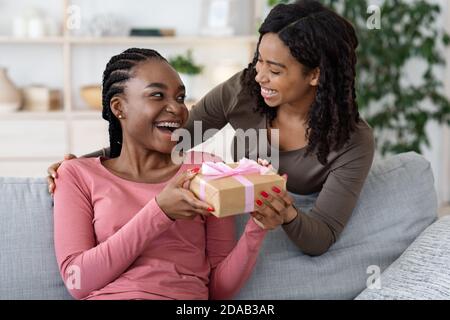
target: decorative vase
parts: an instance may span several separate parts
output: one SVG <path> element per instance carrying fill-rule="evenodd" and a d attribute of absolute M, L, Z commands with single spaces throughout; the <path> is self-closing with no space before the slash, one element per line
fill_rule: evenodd
<path fill-rule="evenodd" d="M 100 85 L 87 85 L 80 88 L 80 94 L 85 103 L 92 109 L 97 110 L 102 110 L 102 86 Z"/>
<path fill-rule="evenodd" d="M 21 92 L 13 83 L 9 78 L 7 72 L 6 68 L 0 68 L 0 113 L 4 113 L 13 112 L 19 110 L 21 106 L 22 102 L 22 97 Z"/>

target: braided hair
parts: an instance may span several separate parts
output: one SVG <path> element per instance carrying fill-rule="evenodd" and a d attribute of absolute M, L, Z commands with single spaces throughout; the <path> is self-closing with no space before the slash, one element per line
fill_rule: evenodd
<path fill-rule="evenodd" d="M 316 68 L 320 68 L 320 77 L 315 100 L 312 104 L 308 115 L 306 135 L 308 142 L 308 146 L 304 156 L 314 152 L 320 163 L 326 164 L 328 154 L 333 150 L 338 150 L 349 140 L 351 132 L 355 130 L 357 123 L 360 119 L 356 99 L 355 87 L 356 65 L 357 60 L 355 51 L 358 45 L 358 41 L 353 26 L 346 20 L 317 1 L 309 0 L 299 0 L 292 4 L 280 4 L 273 8 L 259 29 L 260 37 L 254 59 L 245 71 L 242 80 L 243 85 L 256 101 L 255 111 L 267 115 L 271 125 L 277 114 L 277 108 L 272 108 L 267 105 L 260 93 L 260 86 L 255 80 L 256 72 L 255 67 L 258 60 L 259 45 L 263 36 L 267 33 L 276 33 L 284 44 L 288 47 L 293 57 L 303 65 L 303 73 L 306 75 Z"/>
<path fill-rule="evenodd" d="M 157 52 L 157 51 L 150 49 L 130 48 L 119 54 L 112 57 L 107 64 L 103 74 L 102 97 L 102 103 L 103 107 L 102 112 L 102 117 L 109 122 L 110 157 L 112 158 L 120 156 L 122 144 L 122 129 L 119 121 L 110 108 L 110 103 L 113 97 L 123 93 L 125 89 L 125 84 L 133 75 L 133 68 L 142 62 L 152 59 L 159 59 L 163 61 L 168 61 Z"/>

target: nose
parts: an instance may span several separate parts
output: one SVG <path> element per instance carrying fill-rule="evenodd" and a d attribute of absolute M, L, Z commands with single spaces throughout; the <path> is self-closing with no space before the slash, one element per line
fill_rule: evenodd
<path fill-rule="evenodd" d="M 169 101 L 166 106 L 165 109 L 166 112 L 171 113 L 175 115 L 182 115 L 185 108 L 186 108 L 184 104 L 180 104 L 178 101 L 174 100 L 170 101 Z"/>
<path fill-rule="evenodd" d="M 256 75 L 255 77 L 255 81 L 259 83 L 266 83 L 268 80 L 267 74 L 264 71 L 260 69 L 261 70 L 258 70 Z"/>

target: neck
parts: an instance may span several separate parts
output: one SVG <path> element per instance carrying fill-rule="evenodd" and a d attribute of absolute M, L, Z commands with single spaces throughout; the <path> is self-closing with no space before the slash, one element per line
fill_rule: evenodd
<path fill-rule="evenodd" d="M 300 100 L 294 103 L 289 103 L 280 105 L 277 115 L 281 120 L 286 119 L 290 121 L 294 120 L 295 122 L 306 123 L 308 122 L 308 118 L 309 112 L 314 101 L 316 96 L 316 90 L 314 89 L 306 95 Z"/>
<path fill-rule="evenodd" d="M 132 177 L 139 178 L 149 174 L 150 172 L 154 172 L 159 170 L 163 170 L 173 166 L 174 164 L 171 159 L 171 154 L 166 154 L 151 150 L 149 150 L 129 144 L 124 141 L 122 145 L 122 149 L 119 157 L 115 159 L 115 170 L 122 172 L 125 172 Z"/>

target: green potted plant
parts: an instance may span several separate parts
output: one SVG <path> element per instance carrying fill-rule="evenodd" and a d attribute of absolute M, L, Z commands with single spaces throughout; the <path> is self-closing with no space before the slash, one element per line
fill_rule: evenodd
<path fill-rule="evenodd" d="M 169 59 L 169 62 L 173 67 L 180 75 L 181 79 L 185 85 L 186 89 L 187 96 L 193 99 L 192 94 L 193 94 L 192 89 L 192 84 L 194 77 L 202 73 L 204 66 L 197 64 L 194 60 L 192 54 L 192 50 L 188 50 L 186 54 L 177 55 Z"/>
<path fill-rule="evenodd" d="M 441 12 L 441 6 L 430 1 L 384 0 L 379 7 L 381 20 L 379 29 L 368 27 L 368 23 L 373 16 L 369 9 L 369 0 L 320 0 L 323 4 L 331 8 L 345 17 L 354 24 L 360 42 L 357 52 L 358 57 L 357 72 L 357 100 L 362 114 L 374 130 L 378 149 L 383 154 L 411 151 L 422 152 L 424 146 L 429 146 L 429 139 L 426 130 L 427 125 L 434 121 L 441 124 L 450 124 L 450 103 L 444 93 L 442 79 L 435 72 L 445 65 L 443 50 L 450 42 L 449 36 L 435 23 Z M 267 0 L 269 5 L 291 2 L 286 0 Z"/>

